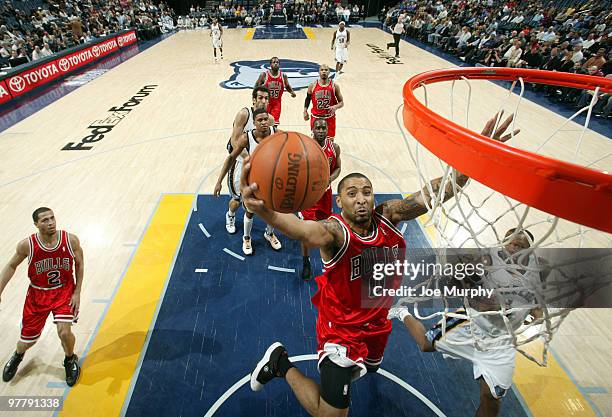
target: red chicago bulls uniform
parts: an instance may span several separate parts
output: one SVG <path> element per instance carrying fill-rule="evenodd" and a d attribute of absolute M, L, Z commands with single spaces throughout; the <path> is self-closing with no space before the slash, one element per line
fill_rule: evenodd
<path fill-rule="evenodd" d="M 315 221 L 328 219 L 332 212 L 332 189 L 330 185 L 319 201 L 309 208 L 300 212 L 302 218 L 306 220 L 313 220 Z M 326 139 L 324 146 L 322 148 L 328 160 L 330 169 L 330 175 L 337 169 L 337 156 L 332 140 Z"/>
<path fill-rule="evenodd" d="M 325 86 L 321 86 L 317 80 L 312 92 L 312 100 L 313 104 L 311 122 L 311 130 L 314 129 L 314 122 L 315 118 L 321 118 L 326 119 L 328 126 L 328 137 L 335 138 L 336 115 L 330 113 L 330 107 L 335 105 L 338 103 L 335 94 L 334 85 L 332 80 Z"/>
<path fill-rule="evenodd" d="M 269 92 L 269 101 L 267 110 L 269 114 L 273 116 L 275 120 L 275 124 L 278 125 L 280 121 L 281 109 L 281 99 L 284 92 L 284 80 L 282 72 L 279 70 L 277 78 L 271 75 L 270 71 L 266 71 L 266 79 L 264 85 L 268 88 Z"/>
<path fill-rule="evenodd" d="M 59 238 L 57 245 L 52 248 L 45 248 L 36 233 L 29 237 L 28 274 L 30 281 L 24 307 L 21 334 L 21 341 L 27 343 L 33 343 L 39 338 L 49 313 L 53 313 L 55 323 L 60 322 L 76 322 L 72 309 L 69 304 L 75 287 L 74 276 L 74 253 L 69 241 L 68 233 L 64 231 L 57 231 Z"/>
<path fill-rule="evenodd" d="M 372 271 L 376 263 L 394 263 L 398 260 L 403 263 L 406 245 L 402 233 L 388 220 L 374 211 L 372 216 L 373 230 L 369 237 L 361 237 L 352 231 L 341 215 L 331 214 L 342 226 L 345 238 L 344 244 L 332 260 L 324 263 L 325 270 L 322 276 L 317 277 L 318 291 L 312 299 L 313 303 L 318 308 L 317 333 L 319 363 L 326 357 L 342 367 L 358 366 L 355 379 L 367 372 L 364 364 L 372 366 L 380 365 L 392 326 L 387 316 L 392 301 L 391 297 L 369 297 L 368 292 L 371 286 L 380 285 L 380 281 L 374 281 Z M 385 288 L 397 288 L 401 283 L 401 276 L 386 278 L 392 281 L 385 284 Z"/>

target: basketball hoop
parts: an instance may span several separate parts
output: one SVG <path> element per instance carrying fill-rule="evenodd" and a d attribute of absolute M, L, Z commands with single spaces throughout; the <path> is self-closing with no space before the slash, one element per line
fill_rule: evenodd
<path fill-rule="evenodd" d="M 426 148 L 445 162 L 471 178 L 529 206 L 583 225 L 612 233 L 612 217 L 609 212 L 612 205 L 612 175 L 607 173 L 529 152 L 492 140 L 442 117 L 422 103 L 414 96 L 414 90 L 425 85 L 446 81 L 467 80 L 501 80 L 525 83 L 548 84 L 574 88 L 593 90 L 597 93 L 612 93 L 612 79 L 583 75 L 527 69 L 501 68 L 458 68 L 426 72 L 413 77 L 403 86 L 404 106 L 403 118 L 405 127 Z M 589 119 L 593 106 L 587 109 Z"/>
<path fill-rule="evenodd" d="M 420 188 L 428 190 L 429 198 L 423 197 L 429 211 L 424 227 L 433 229 L 433 246 L 440 248 L 501 248 L 523 230 L 529 229 L 536 237 L 522 253 L 536 260 L 539 248 L 555 248 L 612 247 L 612 176 L 601 162 L 612 157 L 610 142 L 599 139 L 602 151 L 586 153 L 584 143 L 592 134 L 588 127 L 600 93 L 612 93 L 612 79 L 582 75 L 526 69 L 500 68 L 457 68 L 431 71 L 413 76 L 404 86 L 403 124 L 416 140 L 406 136 L 399 118 L 399 107 L 396 119 L 417 169 Z M 514 136 L 506 144 L 488 138 L 470 129 L 469 124 L 475 117 L 470 112 L 474 90 L 482 88 L 486 102 L 479 105 L 492 115 L 495 111 L 493 99 L 500 95 L 498 88 L 484 81 L 510 81 L 511 85 L 498 110 L 495 131 L 499 127 L 502 117 L 500 110 L 514 99 L 507 112 L 515 114 L 510 132 L 521 126 L 522 107 L 526 83 L 531 83 L 593 91 L 588 103 L 566 120 L 547 138 L 526 137 L 527 145 L 520 149 Z M 482 350 L 503 348 L 511 342 L 521 354 L 542 366 L 546 365 L 548 348 L 554 334 L 573 307 L 564 308 L 550 307 L 537 288 L 513 285 L 513 291 L 531 292 L 533 301 L 542 311 L 542 316 L 529 325 L 517 326 L 508 319 L 517 310 L 501 305 L 500 310 L 453 312 L 446 297 L 436 297 L 442 301 L 442 310 L 431 314 L 421 314 L 418 304 L 433 297 L 418 297 L 404 298 L 400 302 L 414 303 L 414 315 L 422 320 L 441 316 L 444 333 L 448 316 L 469 319 L 474 330 L 470 342 Z M 543 154 L 543 150 L 561 148 L 552 141 L 561 139 L 565 150 L 574 120 L 586 115 L 574 151 L 566 151 L 565 160 Z M 432 103 L 447 94 L 436 89 L 444 87 L 444 81 L 450 81 L 450 107 L 432 108 Z M 482 337 L 482 321 L 497 322 L 501 331 L 497 337 Z M 537 340 L 543 341 L 539 359 L 525 350 L 523 346 Z M 462 88 L 466 91 L 465 111 L 457 112 L 456 91 Z M 434 276 L 419 285 L 437 289 L 442 285 L 439 277 Z M 456 184 L 456 170 L 471 178 L 463 188 Z M 444 190 L 450 184 L 455 197 L 444 204 Z M 435 192 L 429 183 L 434 179 L 441 177 L 440 191 Z M 570 297 L 565 288 L 562 284 L 557 297 Z M 517 264 L 501 266 L 512 274 Z M 437 252 L 438 262 L 446 256 L 444 249 Z M 509 289 L 502 286 L 495 289 L 498 295 Z M 516 229 L 510 236 L 506 236 L 506 230 Z M 533 273 L 540 268 L 535 261 Z M 422 94 L 421 101 L 415 94 Z"/>

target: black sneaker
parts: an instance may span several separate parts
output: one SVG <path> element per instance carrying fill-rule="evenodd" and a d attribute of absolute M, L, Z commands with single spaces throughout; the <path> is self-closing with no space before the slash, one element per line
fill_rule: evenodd
<path fill-rule="evenodd" d="M 274 378 L 280 376 L 278 372 L 278 361 L 282 354 L 287 354 L 284 346 L 279 342 L 275 342 L 267 349 L 262 359 L 258 363 L 251 375 L 250 380 L 250 386 L 253 391 L 260 391 L 264 385 Z"/>
<path fill-rule="evenodd" d="M 78 363 L 78 359 L 77 355 L 73 354 L 72 358 L 65 358 L 63 364 L 65 369 L 66 375 L 66 382 L 68 386 L 72 387 L 77 381 L 80 375 L 80 367 Z"/>
<path fill-rule="evenodd" d="M 311 276 L 311 265 L 309 261 L 305 261 L 304 263 L 303 261 L 303 267 L 301 275 L 302 280 L 306 281 L 310 280 Z"/>
<path fill-rule="evenodd" d="M 15 375 L 22 360 L 23 360 L 24 354 L 20 355 L 15 351 L 4 367 L 3 372 L 2 378 L 4 382 L 9 382 Z"/>

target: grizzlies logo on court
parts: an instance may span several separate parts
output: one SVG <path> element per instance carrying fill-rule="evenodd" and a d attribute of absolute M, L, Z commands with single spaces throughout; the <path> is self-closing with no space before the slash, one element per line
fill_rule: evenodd
<path fill-rule="evenodd" d="M 230 64 L 234 71 L 229 79 L 220 83 L 220 86 L 227 89 L 252 89 L 261 73 L 269 69 L 269 60 L 260 60 L 256 61 L 238 61 Z M 306 88 L 310 83 L 318 79 L 319 64 L 308 61 L 300 61 L 281 58 L 281 71 L 287 75 L 290 84 L 295 91 Z M 330 68 L 330 78 L 335 78 L 335 71 Z"/>

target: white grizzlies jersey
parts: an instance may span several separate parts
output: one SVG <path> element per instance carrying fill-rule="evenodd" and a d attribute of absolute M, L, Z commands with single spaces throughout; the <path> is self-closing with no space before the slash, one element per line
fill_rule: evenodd
<path fill-rule="evenodd" d="M 336 32 L 336 36 L 335 45 L 336 49 L 341 48 L 347 48 L 348 32 L 346 29 L 343 31 L 337 30 Z"/>
<path fill-rule="evenodd" d="M 256 139 L 254 135 L 254 129 L 250 130 L 247 134 L 248 141 L 248 145 L 247 149 L 250 155 L 254 152 L 259 143 Z M 272 126 L 270 129 L 272 134 L 276 133 L 277 129 L 276 126 Z"/>
<path fill-rule="evenodd" d="M 213 41 L 218 40 L 221 38 L 221 33 L 220 24 L 212 24 L 211 26 L 211 30 Z"/>
<path fill-rule="evenodd" d="M 519 259 L 524 265 L 506 261 L 507 255 L 503 250 L 494 249 L 489 252 L 491 260 L 491 266 L 487 268 L 487 275 L 484 279 L 483 287 L 489 289 L 495 289 L 499 303 L 503 305 L 506 310 L 514 308 L 520 309 L 506 315 L 513 330 L 518 329 L 537 302 L 534 291 L 539 287 L 540 281 L 539 267 L 535 256 L 532 252 L 526 260 Z M 506 326 L 501 315 L 476 315 L 473 320 L 483 331 L 489 335 L 495 337 L 508 334 Z M 472 314 L 477 314 L 475 310 L 470 309 Z"/>
<path fill-rule="evenodd" d="M 222 48 L 223 44 L 221 38 L 221 28 L 220 24 L 212 24 L 211 26 L 212 44 L 214 48 Z"/>

